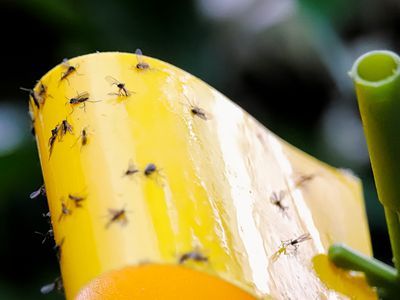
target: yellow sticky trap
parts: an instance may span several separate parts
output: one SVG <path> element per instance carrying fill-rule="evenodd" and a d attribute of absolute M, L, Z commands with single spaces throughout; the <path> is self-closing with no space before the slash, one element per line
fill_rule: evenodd
<path fill-rule="evenodd" d="M 366 254 L 372 253 L 359 180 L 321 163 L 282 141 L 221 94 L 200 80 L 177 68 L 158 60 L 126 53 L 96 53 L 75 58 L 54 68 L 39 81 L 47 87 L 47 97 L 40 106 L 30 105 L 35 121 L 37 140 L 56 242 L 60 247 L 60 263 L 67 299 L 74 299 L 84 287 L 78 299 L 95 299 L 101 290 L 102 299 L 117 299 L 117 295 L 137 294 L 137 299 L 151 299 L 155 295 L 168 299 L 187 298 L 188 292 L 201 296 L 213 290 L 226 291 L 214 296 L 222 300 L 225 294 L 236 298 L 307 299 L 340 297 L 341 290 L 335 291 L 335 285 L 324 285 L 324 277 L 315 271 L 312 260 L 315 255 L 324 254 L 331 243 L 342 242 Z M 63 120 L 67 120 L 72 129 L 61 134 Z M 272 194 L 281 195 L 281 207 L 271 200 Z M 292 241 L 306 233 L 311 237 L 296 244 Z M 343 279 L 349 290 L 359 282 Z M 152 287 L 151 293 L 136 293 Z M 375 299 L 375 294 L 371 291 L 368 299 Z M 343 276 L 334 269 L 329 271 Z"/>

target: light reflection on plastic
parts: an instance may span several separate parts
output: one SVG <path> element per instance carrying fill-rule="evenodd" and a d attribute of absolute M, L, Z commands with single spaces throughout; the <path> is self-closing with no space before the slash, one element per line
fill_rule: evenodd
<path fill-rule="evenodd" d="M 268 267 L 268 258 L 265 251 L 262 238 L 253 217 L 254 205 L 254 200 L 249 194 L 245 187 L 251 186 L 251 180 L 242 159 L 242 154 L 239 150 L 238 141 L 235 132 L 238 128 L 238 124 L 242 124 L 243 115 L 243 111 L 223 99 L 215 101 L 216 104 L 213 112 L 217 120 L 224 120 L 217 123 L 218 136 L 225 138 L 220 142 L 222 152 L 226 163 L 226 172 L 235 175 L 226 177 L 230 184 L 232 201 L 236 211 L 236 220 L 240 237 L 243 242 L 252 274 L 254 284 L 261 293 L 266 294 L 270 292 L 268 284 L 269 280 Z M 214 98 L 221 97 L 221 94 L 214 92 Z M 229 162 L 235 162 L 235 164 L 229 164 Z"/>

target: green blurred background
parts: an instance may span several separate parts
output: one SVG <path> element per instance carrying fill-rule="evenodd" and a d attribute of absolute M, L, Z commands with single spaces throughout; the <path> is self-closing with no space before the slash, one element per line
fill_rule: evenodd
<path fill-rule="evenodd" d="M 61 299 L 61 294 L 40 295 L 39 288 L 58 276 L 58 266 L 51 243 L 41 244 L 42 237 L 33 231 L 47 231 L 47 222 L 40 214 L 47 212 L 44 199 L 29 199 L 28 195 L 42 184 L 42 178 L 35 142 L 31 135 L 27 107 L 27 94 L 19 90 L 19 86 L 30 87 L 46 72 L 65 58 L 97 51 L 133 51 L 140 47 L 145 54 L 165 60 L 201 78 L 235 101 L 269 128 L 289 142 L 322 160 L 337 167 L 350 169 L 363 180 L 367 209 L 376 257 L 390 263 L 391 255 L 384 217 L 376 195 L 367 152 L 351 80 L 347 75 L 353 61 L 361 54 L 369 50 L 384 48 L 399 51 L 400 31 L 400 0 L 330 0 L 214 0 L 142 1 L 115 0 L 111 1 L 79 0 L 74 1 L 60 0 L 0 0 L 1 55 L 0 108 L 0 256 L 2 264 L 0 270 L 0 299 Z"/>

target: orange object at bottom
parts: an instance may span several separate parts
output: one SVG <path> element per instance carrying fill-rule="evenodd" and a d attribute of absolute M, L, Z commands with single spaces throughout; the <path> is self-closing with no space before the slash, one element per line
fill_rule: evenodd
<path fill-rule="evenodd" d="M 190 299 L 194 300 L 199 299 L 228 299 L 255 300 L 255 298 L 241 289 L 223 280 L 205 273 L 179 266 L 171 265 L 144 265 L 135 267 L 127 267 L 117 271 L 111 271 L 93 280 L 83 288 L 76 298 L 77 300 L 118 299 Z"/>

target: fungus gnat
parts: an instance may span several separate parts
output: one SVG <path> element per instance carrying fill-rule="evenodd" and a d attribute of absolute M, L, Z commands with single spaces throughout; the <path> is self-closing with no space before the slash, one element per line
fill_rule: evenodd
<path fill-rule="evenodd" d="M 128 220 L 126 214 L 127 212 L 125 208 L 121 208 L 123 209 L 108 209 L 109 215 L 109 220 L 106 225 L 106 229 L 108 229 L 111 224 L 114 223 L 120 223 L 121 226 L 125 226 L 128 222 Z"/>
<path fill-rule="evenodd" d="M 55 141 L 56 141 L 57 136 L 60 129 L 60 125 L 58 124 L 57 124 L 54 129 L 51 130 L 51 136 L 50 136 L 48 144 L 49 148 L 49 157 L 50 159 L 50 155 L 51 156 Z"/>
<path fill-rule="evenodd" d="M 89 100 L 90 96 L 88 92 L 84 92 L 80 93 L 77 93 L 76 97 L 68 98 L 68 102 L 72 107 L 75 106 L 82 104 L 85 112 L 86 110 L 86 103 L 88 102 L 92 103 L 101 102 L 100 100 L 96 101 Z M 71 114 L 73 112 L 72 110 Z"/>
<path fill-rule="evenodd" d="M 54 235 L 53 230 L 51 227 L 47 232 L 43 234 L 43 233 L 36 231 L 34 232 L 37 234 L 42 236 L 43 237 L 42 242 L 42 244 L 44 244 L 48 238 L 52 238 Z"/>
<path fill-rule="evenodd" d="M 85 146 L 86 144 L 87 146 L 88 140 L 88 133 L 86 128 L 83 128 L 80 135 L 75 142 L 71 147 L 72 148 L 79 140 L 80 138 L 81 140 L 81 147 Z"/>
<path fill-rule="evenodd" d="M 20 91 L 21 90 L 29 92 L 29 95 L 32 99 L 35 105 L 39 110 L 40 107 L 41 99 L 39 98 L 41 98 L 39 94 L 37 93 L 32 89 L 31 89 L 20 87 Z"/>
<path fill-rule="evenodd" d="M 82 207 L 82 206 L 81 202 L 85 200 L 87 198 L 83 197 L 74 195 L 70 194 L 69 193 L 68 197 L 70 200 L 74 202 L 75 206 L 75 207 L 79 208 L 77 207 Z"/>
<path fill-rule="evenodd" d="M 52 227 L 50 211 L 45 214 L 43 212 L 42 217 L 45 218 L 49 226 L 49 230 L 45 233 L 44 234 L 40 232 L 35 231 L 35 233 L 40 235 L 43 236 L 42 243 L 43 244 L 45 243 L 48 238 L 50 238 L 54 237 L 53 227 Z"/>
<path fill-rule="evenodd" d="M 87 92 L 81 92 L 83 93 L 78 93 L 76 97 L 73 97 L 69 99 L 69 103 L 73 105 L 78 104 L 84 103 L 85 102 L 89 100 L 89 93 Z"/>
<path fill-rule="evenodd" d="M 81 136 L 82 142 L 81 140 L 81 145 L 84 146 L 87 144 L 88 140 L 88 135 L 86 130 L 85 127 L 82 131 Z"/>
<path fill-rule="evenodd" d="M 65 237 L 64 236 L 58 244 L 57 242 L 53 248 L 54 252 L 55 250 L 56 256 L 59 262 L 61 259 L 62 251 L 62 247 L 65 241 Z"/>
<path fill-rule="evenodd" d="M 282 202 L 286 194 L 286 192 L 282 190 L 278 193 L 274 192 L 273 191 L 270 197 L 271 203 L 275 205 L 283 212 L 285 212 L 288 208 L 288 207 L 283 205 Z"/>
<path fill-rule="evenodd" d="M 29 195 L 30 199 L 32 199 L 36 198 L 40 195 L 44 196 L 44 197 L 46 196 L 46 192 L 44 184 L 43 185 L 39 187 L 40 188 L 36 190 Z"/>
<path fill-rule="evenodd" d="M 36 133 L 34 125 L 34 121 L 32 121 L 31 128 L 30 133 L 31 131 L 32 136 L 35 137 L 36 135 Z"/>
<path fill-rule="evenodd" d="M 299 246 L 299 244 L 307 240 L 311 239 L 311 237 L 309 233 L 305 233 L 296 238 L 284 241 L 282 241 L 280 247 L 272 256 L 272 260 L 274 260 L 278 259 L 281 254 L 283 254 L 288 255 L 290 250 L 292 253 L 296 253 L 297 250 Z"/>
<path fill-rule="evenodd" d="M 286 247 L 286 248 L 290 246 L 294 247 L 294 248 L 296 251 L 300 243 L 305 241 L 311 239 L 311 237 L 309 233 L 305 233 L 294 239 L 292 239 L 285 241 L 282 242 L 282 247 Z"/>
<path fill-rule="evenodd" d="M 150 163 L 148 164 L 147 164 L 144 170 L 144 174 L 145 176 L 149 176 L 158 170 L 157 169 L 157 168 L 155 164 L 151 163 Z"/>
<path fill-rule="evenodd" d="M 126 87 L 125 83 L 119 82 L 118 80 L 111 76 L 106 76 L 105 78 L 108 83 L 112 86 L 114 85 L 118 88 L 118 92 L 116 93 L 109 93 L 109 95 L 115 95 L 123 97 L 129 97 L 133 92 L 128 90 Z"/>
<path fill-rule="evenodd" d="M 150 65 L 146 62 L 143 59 L 143 55 L 141 49 L 137 48 L 135 52 L 137 60 L 136 68 L 139 70 L 145 70 L 150 68 Z"/>
<path fill-rule="evenodd" d="M 65 202 L 63 201 L 65 200 L 62 200 L 61 205 L 61 213 L 59 217 L 58 222 L 60 222 L 65 216 L 70 215 L 71 215 L 72 212 L 71 211 L 67 206 Z"/>
<path fill-rule="evenodd" d="M 178 261 L 180 265 L 181 264 L 182 264 L 189 260 L 192 260 L 198 262 L 208 262 L 208 257 L 205 256 L 198 251 L 193 251 L 186 253 L 181 256 Z"/>
<path fill-rule="evenodd" d="M 199 107 L 199 106 L 194 103 L 191 102 L 188 97 L 185 96 L 188 102 L 190 107 L 190 111 L 193 116 L 196 116 L 204 120 L 209 120 L 212 118 L 210 114 L 203 109 Z"/>
<path fill-rule="evenodd" d="M 49 284 L 47 284 L 43 286 L 40 288 L 40 292 L 43 294 L 48 294 L 56 290 L 60 292 L 63 292 L 63 283 L 61 277 L 57 277 L 54 281 Z"/>
<path fill-rule="evenodd" d="M 62 63 L 62 64 L 66 70 L 66 71 L 61 74 L 60 82 L 64 80 L 67 80 L 68 82 L 68 78 L 72 73 L 77 72 L 77 67 L 78 69 L 79 65 L 73 66 L 69 63 L 68 59 L 64 59 Z"/>
<path fill-rule="evenodd" d="M 71 134 L 73 134 L 73 128 L 69 122 L 68 122 L 67 119 L 63 120 L 60 126 L 61 126 L 60 131 L 60 136 L 61 138 L 69 132 Z"/>
<path fill-rule="evenodd" d="M 138 170 L 135 165 L 131 162 L 130 162 L 127 170 L 124 172 L 124 176 L 129 176 L 139 172 L 139 168 Z"/>
<path fill-rule="evenodd" d="M 41 98 L 42 96 L 43 102 L 45 98 L 46 98 L 47 94 L 47 88 L 41 81 L 39 84 L 39 90 L 38 94 Z"/>
<path fill-rule="evenodd" d="M 300 176 L 299 176 L 297 180 L 295 182 L 295 188 L 298 188 L 302 186 L 306 183 L 314 179 L 315 175 L 316 174 L 304 174 Z"/>
<path fill-rule="evenodd" d="M 49 212 L 45 213 L 47 214 L 42 213 L 42 217 L 47 219 L 50 224 L 51 224 L 51 213 Z"/>

